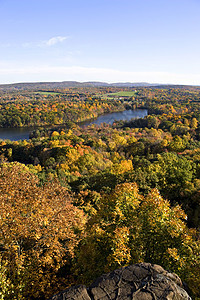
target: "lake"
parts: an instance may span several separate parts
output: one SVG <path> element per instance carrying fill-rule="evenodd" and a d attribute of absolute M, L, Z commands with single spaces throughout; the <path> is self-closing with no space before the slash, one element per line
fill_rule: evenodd
<path fill-rule="evenodd" d="M 34 130 L 34 128 L 30 128 L 24 127 L 26 128 L 0 128 L 0 139 L 8 139 L 12 141 L 15 141 L 29 139 L 29 134 L 31 130 Z"/>
<path fill-rule="evenodd" d="M 116 121 L 124 120 L 129 121 L 133 118 L 143 118 L 148 115 L 148 113 L 147 109 L 137 109 L 133 110 L 127 110 L 120 112 L 109 113 L 99 116 L 97 119 L 83 122 L 81 124 L 82 126 L 86 126 L 94 124 L 99 125 L 102 123 L 112 124 Z"/>
<path fill-rule="evenodd" d="M 113 121 L 125 120 L 129 121 L 133 118 L 143 118 L 148 115 L 148 111 L 145 109 L 138 109 L 134 110 L 127 110 L 120 112 L 109 113 L 99 116 L 97 119 L 83 122 L 79 124 L 81 127 L 90 125 L 95 124 L 99 125 L 102 123 L 112 124 L 115 122 Z M 29 139 L 29 133 L 35 128 L 0 128 L 0 139 L 8 139 L 12 141 L 22 140 Z"/>

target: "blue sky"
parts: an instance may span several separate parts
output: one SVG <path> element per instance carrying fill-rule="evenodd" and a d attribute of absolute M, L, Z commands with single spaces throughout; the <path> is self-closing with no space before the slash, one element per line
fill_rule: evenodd
<path fill-rule="evenodd" d="M 80 81 L 139 82 L 191 84 L 200 85 L 200 0 L 81 0 L 0 0 L 0 10 L 1 14 L 0 23 L 0 83 L 75 80 Z"/>

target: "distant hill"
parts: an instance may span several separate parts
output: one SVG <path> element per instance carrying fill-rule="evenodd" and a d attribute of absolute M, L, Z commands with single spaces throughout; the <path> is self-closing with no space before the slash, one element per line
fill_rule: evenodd
<path fill-rule="evenodd" d="M 125 83 L 119 83 L 121 82 L 116 83 L 96 82 L 86 82 L 68 81 L 65 81 L 61 82 L 30 82 L 24 83 L 4 84 L 0 84 L 0 90 L 29 90 L 50 89 L 60 88 L 77 87 L 110 87 L 108 86 L 115 87 L 140 87 L 151 86 L 155 86 L 155 84 L 152 84 L 144 82 L 134 83 L 127 82 Z M 156 84 L 156 85 L 160 85 L 158 84 Z"/>
<path fill-rule="evenodd" d="M 144 87 L 169 88 L 174 88 L 178 87 L 180 88 L 189 87 L 194 88 L 194 86 L 178 85 L 160 84 L 156 83 L 138 82 L 133 83 L 129 82 L 119 82 L 115 83 L 97 82 L 94 81 L 88 82 L 66 81 L 62 81 L 64 82 L 34 82 L 6 84 L 0 84 L 0 90 L 8 91 L 19 90 L 47 90 L 60 88 L 79 87 L 121 87 L 126 88 L 124 87 L 131 88 Z"/>
<path fill-rule="evenodd" d="M 140 87 L 147 86 L 151 86 L 156 85 L 154 84 L 152 84 L 144 82 L 139 82 L 135 83 L 127 82 L 123 83 L 125 82 L 112 83 L 108 84 L 110 83 L 100 82 L 86 82 L 82 83 L 82 85 L 87 86 L 105 86 L 122 87 L 137 87 L 142 86 Z M 157 85 L 159 85 L 159 84 L 155 84 Z"/>

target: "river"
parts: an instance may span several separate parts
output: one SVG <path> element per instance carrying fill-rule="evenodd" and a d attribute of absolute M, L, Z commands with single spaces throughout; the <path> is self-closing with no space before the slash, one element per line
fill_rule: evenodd
<path fill-rule="evenodd" d="M 148 111 L 145 109 L 137 109 L 135 110 L 127 110 L 120 112 L 109 113 L 99 116 L 97 119 L 83 122 L 81 123 L 81 127 L 90 125 L 95 124 L 99 125 L 102 123 L 112 124 L 115 122 L 113 121 L 125 120 L 129 121 L 133 118 L 143 118 L 148 115 Z M 29 139 L 29 133 L 35 128 L 24 127 L 26 128 L 0 128 L 0 139 L 8 139 L 12 141 L 22 140 Z"/>

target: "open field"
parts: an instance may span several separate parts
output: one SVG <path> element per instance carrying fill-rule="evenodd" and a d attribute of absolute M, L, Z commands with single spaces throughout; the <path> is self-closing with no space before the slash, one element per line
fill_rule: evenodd
<path fill-rule="evenodd" d="M 118 91 L 120 92 L 110 93 L 105 95 L 105 96 L 110 97 L 130 97 L 135 96 L 136 91 L 135 93 L 135 91 Z"/>
<path fill-rule="evenodd" d="M 38 91 L 39 92 L 35 92 L 33 93 L 44 95 L 48 95 L 46 96 L 51 95 L 58 95 L 61 93 L 57 92 L 44 92 L 46 91 L 42 92 Z"/>

